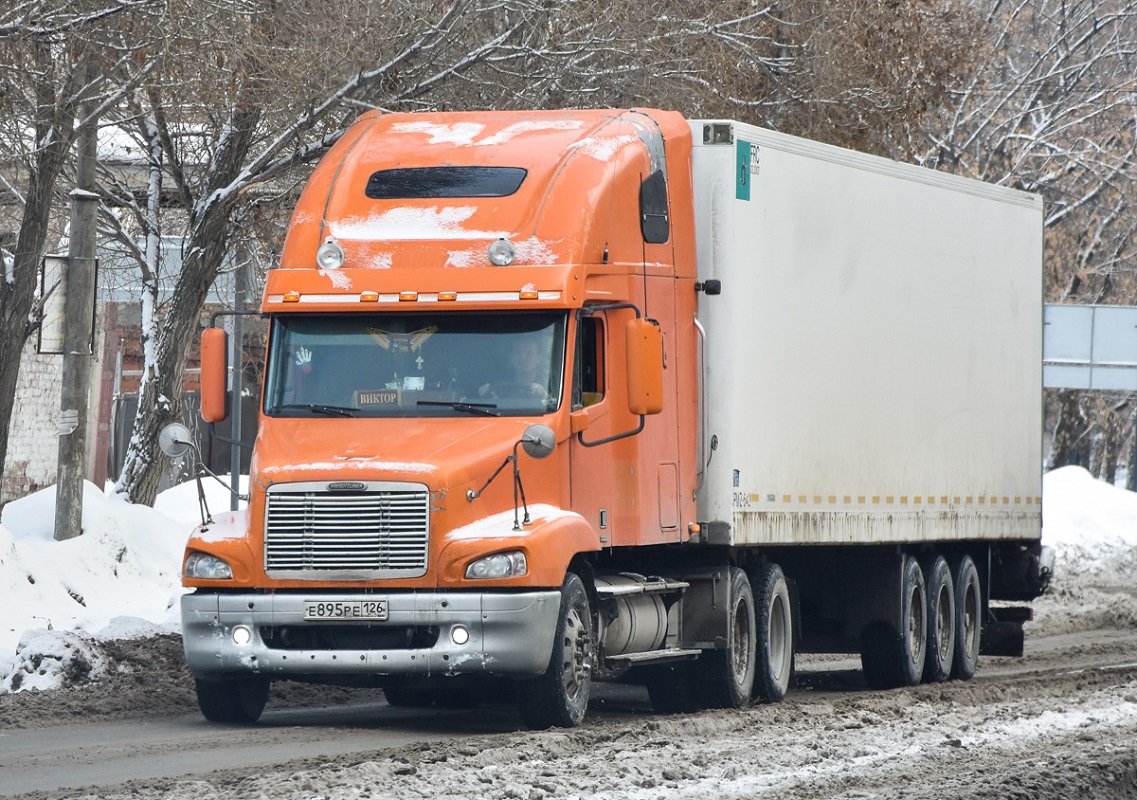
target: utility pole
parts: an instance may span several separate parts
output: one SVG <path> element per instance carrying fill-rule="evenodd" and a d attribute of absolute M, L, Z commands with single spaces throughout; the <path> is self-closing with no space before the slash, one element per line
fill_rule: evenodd
<path fill-rule="evenodd" d="M 231 415 L 230 446 L 231 510 L 238 511 L 239 503 L 242 452 L 241 443 L 243 433 L 242 427 L 243 363 L 243 328 L 241 312 L 232 316 L 232 353 L 230 359 L 233 406 Z M 234 272 L 234 310 L 238 312 L 245 311 L 247 288 L 248 250 L 243 246 L 239 248 L 239 262 Z"/>
<path fill-rule="evenodd" d="M 94 358 L 92 345 L 96 264 L 96 219 L 99 197 L 94 191 L 97 154 L 97 121 L 94 117 L 94 103 L 86 102 L 80 105 L 80 124 L 76 139 L 77 159 L 76 163 L 77 185 L 71 193 L 71 214 L 68 262 L 63 279 L 64 311 L 64 335 L 54 538 L 60 541 L 82 534 L 83 483 L 85 476 L 90 377 Z M 87 75 L 94 72 L 88 67 Z"/>

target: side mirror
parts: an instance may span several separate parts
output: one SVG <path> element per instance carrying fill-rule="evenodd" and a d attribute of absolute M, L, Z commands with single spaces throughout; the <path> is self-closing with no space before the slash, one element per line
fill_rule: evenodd
<path fill-rule="evenodd" d="M 663 406 L 663 350 L 662 331 L 658 326 L 641 318 L 628 320 L 625 330 L 628 406 L 630 413 L 637 415 L 651 415 L 661 413 Z"/>
<path fill-rule="evenodd" d="M 545 458 L 553 452 L 556 440 L 554 432 L 549 426 L 538 423 L 528 427 L 521 438 L 522 449 L 532 458 L 539 459 Z"/>
<path fill-rule="evenodd" d="M 170 423 L 160 431 L 158 441 L 159 448 L 166 456 L 172 459 L 180 458 L 193 447 L 193 438 L 188 428 L 180 423 Z"/>
<path fill-rule="evenodd" d="M 207 328 L 201 334 L 201 416 L 207 422 L 213 423 L 223 421 L 228 415 L 228 393 L 227 389 L 228 357 L 227 335 L 222 328 Z"/>

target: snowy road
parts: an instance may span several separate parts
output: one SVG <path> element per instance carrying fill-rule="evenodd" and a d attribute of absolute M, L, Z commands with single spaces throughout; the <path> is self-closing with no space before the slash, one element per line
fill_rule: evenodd
<path fill-rule="evenodd" d="M 232 728 L 210 725 L 191 713 L 149 718 L 126 705 L 119 720 L 0 730 L 0 795 L 37 792 L 36 797 L 171 798 L 178 800 L 251 797 L 311 798 L 584 798 L 789 797 L 806 798 L 899 797 L 1136 797 L 1137 789 L 1137 627 L 1069 631 L 1030 636 L 1025 659 L 983 659 L 976 680 L 885 692 L 865 690 L 854 659 L 816 659 L 803 663 L 795 689 L 784 704 L 673 717 L 651 713 L 642 689 L 606 686 L 583 728 L 568 731 L 524 732 L 512 710 L 418 711 L 392 708 L 376 699 L 324 708 L 271 709 L 256 727 Z"/>
<path fill-rule="evenodd" d="M 474 735 L 477 730 L 516 730 L 516 720 L 508 713 L 488 714 L 488 718 L 503 717 L 497 726 L 486 726 L 486 712 L 455 713 L 440 721 L 437 712 L 412 712 L 388 707 L 385 703 L 363 703 L 323 710 L 316 709 L 268 711 L 257 727 L 227 728 L 209 724 L 196 713 L 140 720 L 63 726 L 33 731 L 0 732 L 0 796 L 81 786 L 114 785 L 130 781 L 151 783 L 157 779 L 228 769 L 264 768 L 283 762 L 323 759 L 349 754 L 373 752 L 378 748 L 397 748 L 410 743 Z"/>

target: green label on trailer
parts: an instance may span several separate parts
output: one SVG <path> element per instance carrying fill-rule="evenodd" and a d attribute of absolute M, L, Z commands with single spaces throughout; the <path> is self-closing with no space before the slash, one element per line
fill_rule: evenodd
<path fill-rule="evenodd" d="M 736 140 L 736 199 L 750 201 L 751 170 L 752 155 L 751 151 L 752 146 L 748 141 Z"/>

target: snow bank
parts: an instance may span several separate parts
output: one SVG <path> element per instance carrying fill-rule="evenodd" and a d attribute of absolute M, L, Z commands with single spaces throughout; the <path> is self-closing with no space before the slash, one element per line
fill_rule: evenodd
<path fill-rule="evenodd" d="M 184 546 L 197 521 L 197 493 L 194 484 L 184 484 L 162 495 L 157 509 L 127 503 L 112 494 L 106 495 L 90 483 L 84 485 L 83 535 L 64 541 L 54 541 L 55 487 L 6 504 L 0 524 L 0 691 L 55 688 L 83 681 L 97 675 L 106 665 L 99 654 L 98 640 L 132 638 L 179 630 L 178 604 L 182 591 L 179 572 Z M 228 507 L 215 500 L 215 508 Z"/>
<path fill-rule="evenodd" d="M 1086 575 L 1105 578 L 1133 577 L 1137 572 L 1137 495 L 1095 479 L 1085 469 L 1078 467 L 1064 467 L 1044 475 L 1043 510 L 1043 543 L 1055 548 L 1057 556 L 1056 582 L 1060 584 L 1064 578 Z"/>

